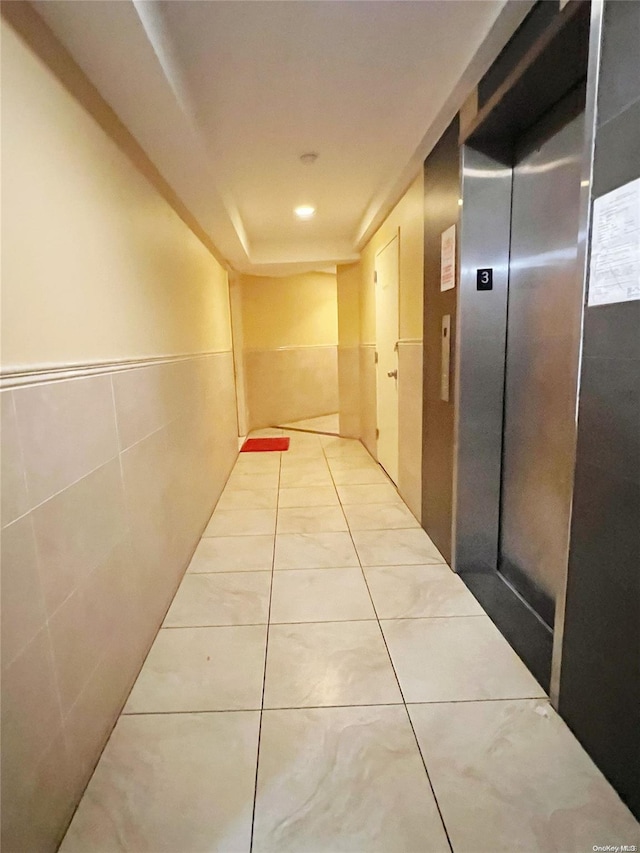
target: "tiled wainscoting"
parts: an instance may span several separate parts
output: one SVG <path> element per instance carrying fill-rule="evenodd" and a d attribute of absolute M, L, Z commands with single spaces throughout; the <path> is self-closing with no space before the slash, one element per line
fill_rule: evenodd
<path fill-rule="evenodd" d="M 360 358 L 358 346 L 338 346 L 339 415 L 340 435 L 347 437 L 360 438 Z"/>
<path fill-rule="evenodd" d="M 56 381 L 39 382 L 34 374 L 30 384 L 2 391 L 2 849 L 33 853 L 55 849 L 112 728 L 237 456 L 237 430 L 232 353 L 224 353 L 152 363 Z"/>
<path fill-rule="evenodd" d="M 398 346 L 398 405 L 399 427 L 399 479 L 398 488 L 404 500 L 416 517 L 420 520 L 422 509 L 422 407 L 423 393 L 422 384 L 423 346 L 421 341 L 401 340 Z"/>
<path fill-rule="evenodd" d="M 265 350 L 261 349 L 245 350 L 244 357 L 245 384 L 249 423 L 251 429 L 291 422 L 337 412 L 339 407 L 338 394 L 338 363 L 337 346 L 308 346 L 304 347 L 286 347 Z"/>

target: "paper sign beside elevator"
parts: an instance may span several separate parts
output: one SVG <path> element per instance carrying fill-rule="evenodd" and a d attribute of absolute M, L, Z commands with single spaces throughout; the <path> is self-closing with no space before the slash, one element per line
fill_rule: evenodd
<path fill-rule="evenodd" d="M 594 306 L 640 299 L 640 178 L 629 183 L 595 200 L 593 210 L 593 222 L 588 305 Z"/>
<path fill-rule="evenodd" d="M 446 291 L 455 287 L 455 268 L 456 246 L 456 227 L 455 223 L 442 233 L 441 238 L 441 291 Z"/>

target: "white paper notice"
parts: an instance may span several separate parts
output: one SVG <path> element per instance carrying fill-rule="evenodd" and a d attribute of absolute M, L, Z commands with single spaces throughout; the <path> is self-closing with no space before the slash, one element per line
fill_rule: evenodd
<path fill-rule="evenodd" d="M 640 299 L 640 178 L 629 183 L 595 200 L 594 205 L 588 305 L 594 306 Z"/>
<path fill-rule="evenodd" d="M 455 267 L 456 245 L 456 227 L 455 224 L 442 233 L 441 238 L 441 291 L 445 291 L 455 287 Z"/>

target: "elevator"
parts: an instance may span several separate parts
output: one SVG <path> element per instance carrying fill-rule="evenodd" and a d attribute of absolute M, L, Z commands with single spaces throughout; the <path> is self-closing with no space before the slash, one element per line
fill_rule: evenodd
<path fill-rule="evenodd" d="M 551 665 L 560 643 L 568 553 L 575 458 L 576 418 L 584 285 L 585 186 L 585 162 L 589 162 L 587 131 L 593 116 L 585 117 L 587 60 L 590 26 L 590 5 L 576 1 L 552 16 L 545 3 L 536 8 L 548 18 L 533 20 L 529 46 L 522 37 L 519 56 L 507 56 L 489 78 L 494 90 L 477 89 L 486 96 L 474 120 L 461 135 L 459 279 L 455 364 L 456 377 L 452 541 L 452 565 L 547 692 L 553 692 Z"/>

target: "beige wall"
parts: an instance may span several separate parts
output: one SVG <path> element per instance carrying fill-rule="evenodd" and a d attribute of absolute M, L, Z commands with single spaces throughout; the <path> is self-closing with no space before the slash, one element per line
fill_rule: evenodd
<path fill-rule="evenodd" d="M 244 372 L 249 429 L 253 429 L 338 412 L 338 369 L 337 365 L 338 321 L 337 280 L 335 275 L 313 272 L 287 277 L 277 278 L 241 276 L 242 320 L 244 343 Z"/>
<path fill-rule="evenodd" d="M 279 278 L 242 276 L 242 303 L 244 342 L 245 349 L 274 349 L 279 347 L 320 346 L 336 346 L 338 341 L 337 289 L 336 275 L 312 272 L 293 276 Z"/>
<path fill-rule="evenodd" d="M 375 343 L 375 295 L 374 280 L 375 256 L 395 235 L 400 229 L 400 339 L 422 339 L 424 236 L 424 177 L 422 169 L 404 195 L 364 248 L 361 255 L 362 277 L 360 308 L 361 343 Z"/>
<path fill-rule="evenodd" d="M 362 267 L 360 263 L 345 265 L 339 265 L 337 269 L 338 328 L 339 345 L 344 347 L 359 346 L 360 342 L 360 294 L 362 275 Z"/>
<path fill-rule="evenodd" d="M 337 269 L 338 309 L 338 330 L 339 334 L 338 357 L 339 397 L 339 426 L 341 435 L 352 437 L 360 437 L 361 432 L 360 415 L 360 307 L 361 263 L 346 265 L 340 265 Z"/>
<path fill-rule="evenodd" d="M 8 851 L 55 851 L 237 456 L 237 428 L 226 272 L 128 156 L 34 54 L 3 21 L 2 26 L 3 141 L 2 424 L 2 847 Z M 49 58 L 59 56 L 58 44 L 47 35 Z M 68 369 L 68 373 L 43 372 L 45 367 Z M 89 86 L 75 68 L 78 86 Z"/>
<path fill-rule="evenodd" d="M 118 147 L 3 20 L 2 27 L 2 260 L 3 370 L 31 366 L 223 351 L 230 349 L 227 273 L 210 253 Z"/>

